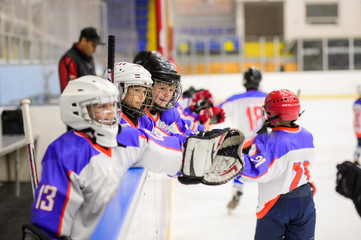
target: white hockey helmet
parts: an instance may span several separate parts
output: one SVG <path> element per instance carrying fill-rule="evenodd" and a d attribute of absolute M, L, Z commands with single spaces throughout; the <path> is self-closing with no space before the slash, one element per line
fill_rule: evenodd
<path fill-rule="evenodd" d="M 118 133 L 119 125 L 119 116 L 117 107 L 119 100 L 119 93 L 116 87 L 111 82 L 96 76 L 89 75 L 81 77 L 69 82 L 67 86 L 61 95 L 59 102 L 61 118 L 63 123 L 79 131 L 85 130 L 89 130 L 93 133 L 95 142 L 100 145 L 106 147 L 117 147 L 117 142 L 116 137 Z M 112 113 L 112 119 L 105 119 L 104 117 L 109 111 L 102 109 L 101 111 L 103 116 L 102 120 L 95 120 L 94 113 L 90 115 L 88 110 L 94 111 L 94 106 L 98 105 L 102 106 L 107 103 L 109 103 L 113 106 Z"/>
<path fill-rule="evenodd" d="M 143 66 L 136 64 L 125 62 L 117 62 L 114 66 L 114 84 L 119 88 L 119 84 L 124 84 L 124 87 L 122 87 L 122 94 L 121 99 L 122 101 L 125 97 L 129 86 L 135 85 L 139 86 L 150 87 L 152 86 L 153 82 L 151 78 L 151 75 L 148 70 L 146 70 Z"/>
<path fill-rule="evenodd" d="M 153 102 L 152 93 L 152 86 L 153 82 L 151 78 L 151 73 L 142 66 L 137 64 L 126 62 L 117 62 L 114 66 L 114 85 L 118 88 L 122 105 L 123 112 L 127 113 L 137 118 L 145 114 L 145 108 L 148 107 L 148 108 L 152 107 Z M 146 88 L 146 94 L 145 99 L 141 107 L 137 108 L 129 106 L 125 104 L 124 100 L 131 86 L 138 86 Z"/>

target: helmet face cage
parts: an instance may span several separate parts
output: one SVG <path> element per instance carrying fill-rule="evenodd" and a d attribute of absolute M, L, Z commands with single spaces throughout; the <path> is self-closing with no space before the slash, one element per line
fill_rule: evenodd
<path fill-rule="evenodd" d="M 146 114 L 145 108 L 151 109 L 153 106 L 153 96 L 152 87 L 149 83 L 145 83 L 141 85 L 131 85 L 124 87 L 124 92 L 122 95 L 122 108 L 123 112 L 127 115 L 129 115 L 135 118 L 138 118 Z"/>
<path fill-rule="evenodd" d="M 182 93 L 182 86 L 180 81 L 176 80 L 177 81 L 172 81 L 166 80 L 166 81 L 152 78 L 154 82 L 153 91 L 153 103 L 154 105 L 152 109 L 156 110 L 157 112 L 161 112 L 174 108 Z"/>
<path fill-rule="evenodd" d="M 88 123 L 97 127 L 106 128 L 112 128 L 119 123 L 120 118 L 118 112 L 118 98 L 111 96 L 106 96 L 102 97 L 99 97 L 92 99 L 84 101 L 78 102 L 81 110 L 81 115 L 84 120 Z"/>

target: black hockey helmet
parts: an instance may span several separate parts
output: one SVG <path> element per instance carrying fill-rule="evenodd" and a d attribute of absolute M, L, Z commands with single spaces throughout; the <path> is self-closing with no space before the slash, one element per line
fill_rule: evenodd
<path fill-rule="evenodd" d="M 182 97 L 185 98 L 191 98 L 194 93 L 198 91 L 192 86 L 190 86 L 187 90 L 183 91 Z"/>
<path fill-rule="evenodd" d="M 262 75 L 260 70 L 257 68 L 253 66 L 246 70 L 244 74 L 243 85 L 248 89 L 258 89 L 260 83 L 262 79 Z"/>
<path fill-rule="evenodd" d="M 176 67 L 173 63 L 166 59 L 162 57 L 156 57 L 158 56 L 152 54 L 149 58 L 144 60 L 143 65 L 143 67 L 149 71 L 151 73 L 153 81 L 160 80 L 175 84 L 175 83 L 180 82 L 180 76 L 177 71 Z"/>
<path fill-rule="evenodd" d="M 140 64 L 138 65 L 143 65 L 145 61 L 151 57 L 151 56 L 155 56 L 159 58 L 160 58 L 164 57 L 157 51 L 140 51 L 140 52 L 136 54 L 133 60 L 133 63 Z"/>
<path fill-rule="evenodd" d="M 165 106 L 161 106 L 154 102 L 153 111 L 161 112 L 173 108 L 181 95 L 182 94 L 181 77 L 178 73 L 175 65 L 171 62 L 163 57 L 159 57 L 152 53 L 148 58 L 143 61 L 143 67 L 148 70 L 151 74 L 154 88 L 153 89 L 155 98 L 157 96 L 155 84 L 160 83 L 165 83 L 168 85 L 173 85 L 174 89 L 174 92 L 172 97 Z"/>

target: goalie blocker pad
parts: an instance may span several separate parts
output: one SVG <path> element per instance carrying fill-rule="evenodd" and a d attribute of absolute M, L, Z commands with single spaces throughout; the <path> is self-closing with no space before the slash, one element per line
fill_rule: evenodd
<path fill-rule="evenodd" d="M 183 147 L 183 163 L 181 171 L 183 175 L 177 178 L 182 184 L 195 184 L 202 183 L 208 185 L 219 185 L 227 182 L 237 176 L 243 171 L 244 163 L 242 149 L 245 138 L 242 132 L 237 129 L 227 129 L 216 129 L 216 130 L 200 132 L 197 136 L 189 136 L 186 141 Z"/>
<path fill-rule="evenodd" d="M 361 216 L 361 170 L 360 166 L 356 164 L 349 161 L 346 161 L 341 164 L 337 164 L 336 187 L 336 191 L 340 194 L 348 198 L 352 199 L 353 202 L 359 215 Z"/>

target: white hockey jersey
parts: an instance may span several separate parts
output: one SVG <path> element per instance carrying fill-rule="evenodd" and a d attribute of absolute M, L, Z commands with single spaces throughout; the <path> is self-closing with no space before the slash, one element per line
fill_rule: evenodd
<path fill-rule="evenodd" d="M 225 113 L 225 122 L 221 124 L 214 125 L 214 127 L 220 128 L 224 127 L 228 127 L 240 129 L 244 134 L 246 138 L 245 140 L 244 149 L 251 145 L 254 138 L 257 134 L 257 131 L 262 127 L 263 123 L 263 112 L 262 107 L 267 93 L 261 91 L 255 90 L 250 90 L 244 93 L 237 94 L 229 98 L 218 106 L 223 109 Z"/>

